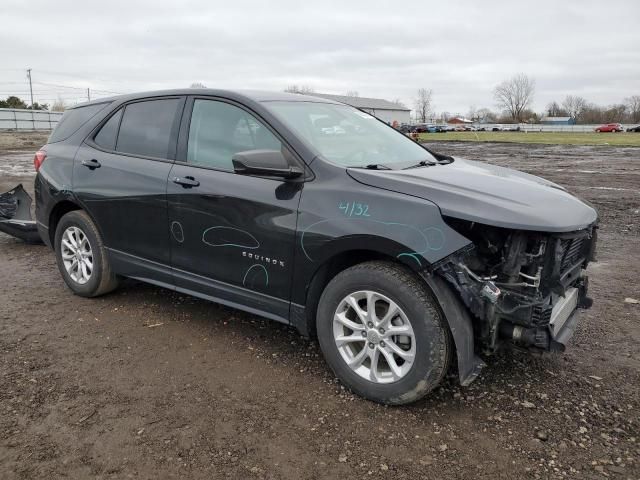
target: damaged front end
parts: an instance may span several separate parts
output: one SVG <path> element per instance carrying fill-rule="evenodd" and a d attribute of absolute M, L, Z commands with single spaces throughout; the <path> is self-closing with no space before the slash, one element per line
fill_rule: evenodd
<path fill-rule="evenodd" d="M 563 351 L 575 328 L 577 317 L 574 312 L 580 308 L 589 308 L 593 302 L 587 297 L 588 279 L 585 270 L 589 261 L 595 260 L 596 225 L 572 233 L 548 233 L 500 228 L 449 218 L 446 223 L 473 242 L 472 246 L 451 256 L 434 266 L 433 272 L 443 277 L 456 291 L 473 316 L 474 335 L 479 348 L 484 354 L 490 354 L 505 345 L 537 352 L 552 351 Z"/>
<path fill-rule="evenodd" d="M 31 212 L 32 200 L 21 184 L 11 190 L 0 194 L 0 231 L 23 240 L 27 243 L 32 244 L 43 243 L 37 229 L 36 222 L 32 219 Z"/>

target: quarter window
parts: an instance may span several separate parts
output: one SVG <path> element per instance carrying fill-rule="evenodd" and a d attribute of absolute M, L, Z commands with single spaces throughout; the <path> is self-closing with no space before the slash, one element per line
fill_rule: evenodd
<path fill-rule="evenodd" d="M 116 114 L 112 115 L 110 119 L 104 124 L 94 139 L 94 142 L 101 147 L 110 150 L 115 150 L 116 138 L 118 133 L 118 129 L 122 115 L 123 109 L 120 109 Z"/>
<path fill-rule="evenodd" d="M 224 170 L 233 171 L 232 159 L 233 155 L 239 152 L 258 149 L 281 150 L 282 144 L 267 127 L 246 111 L 233 105 L 217 101 L 196 99 L 194 103 L 189 132 L 188 143 L 187 162 L 194 164 Z"/>
<path fill-rule="evenodd" d="M 173 157 L 174 146 L 171 138 L 172 131 L 176 125 L 177 112 L 181 103 L 181 99 L 163 99 L 132 103 L 126 106 L 120 127 L 115 149 L 119 152 L 164 159 L 169 159 Z"/>
<path fill-rule="evenodd" d="M 82 107 L 73 108 L 66 110 L 50 136 L 47 143 L 54 143 L 59 142 L 68 138 L 87 122 L 103 109 L 109 105 L 109 102 L 105 103 L 92 104 Z"/>

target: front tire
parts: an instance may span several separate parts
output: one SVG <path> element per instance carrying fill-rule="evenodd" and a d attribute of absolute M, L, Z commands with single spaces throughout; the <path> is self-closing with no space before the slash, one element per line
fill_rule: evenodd
<path fill-rule="evenodd" d="M 350 390 L 368 399 L 382 404 L 397 405 L 414 402 L 429 393 L 441 382 L 449 367 L 452 351 L 450 332 L 428 286 L 406 268 L 398 264 L 377 261 L 363 263 L 345 270 L 331 280 L 320 298 L 316 320 L 319 343 L 327 363 L 336 375 Z"/>
<path fill-rule="evenodd" d="M 112 272 L 101 237 L 95 225 L 86 212 L 79 210 L 67 213 L 60 220 L 56 228 L 54 245 L 58 267 L 63 278 L 68 287 L 77 295 L 85 297 L 96 297 L 107 293 L 118 287 L 118 277 Z"/>

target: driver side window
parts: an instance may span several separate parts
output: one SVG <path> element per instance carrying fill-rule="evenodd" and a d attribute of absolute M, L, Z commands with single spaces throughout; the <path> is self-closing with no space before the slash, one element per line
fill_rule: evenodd
<path fill-rule="evenodd" d="M 281 142 L 269 131 L 267 127 L 246 111 L 233 105 L 220 101 L 196 99 L 193 108 L 189 131 L 187 157 L 187 163 L 229 171 L 233 171 L 232 158 L 234 154 L 239 152 L 258 149 L 281 150 Z"/>

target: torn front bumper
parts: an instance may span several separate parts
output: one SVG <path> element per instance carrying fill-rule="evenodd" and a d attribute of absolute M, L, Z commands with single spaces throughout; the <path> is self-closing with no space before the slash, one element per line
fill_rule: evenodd
<path fill-rule="evenodd" d="M 31 206 L 32 200 L 21 184 L 7 192 L 0 194 L 0 231 L 20 239 L 30 244 L 43 243 L 38 231 L 36 221 L 33 220 L 31 214 Z"/>

